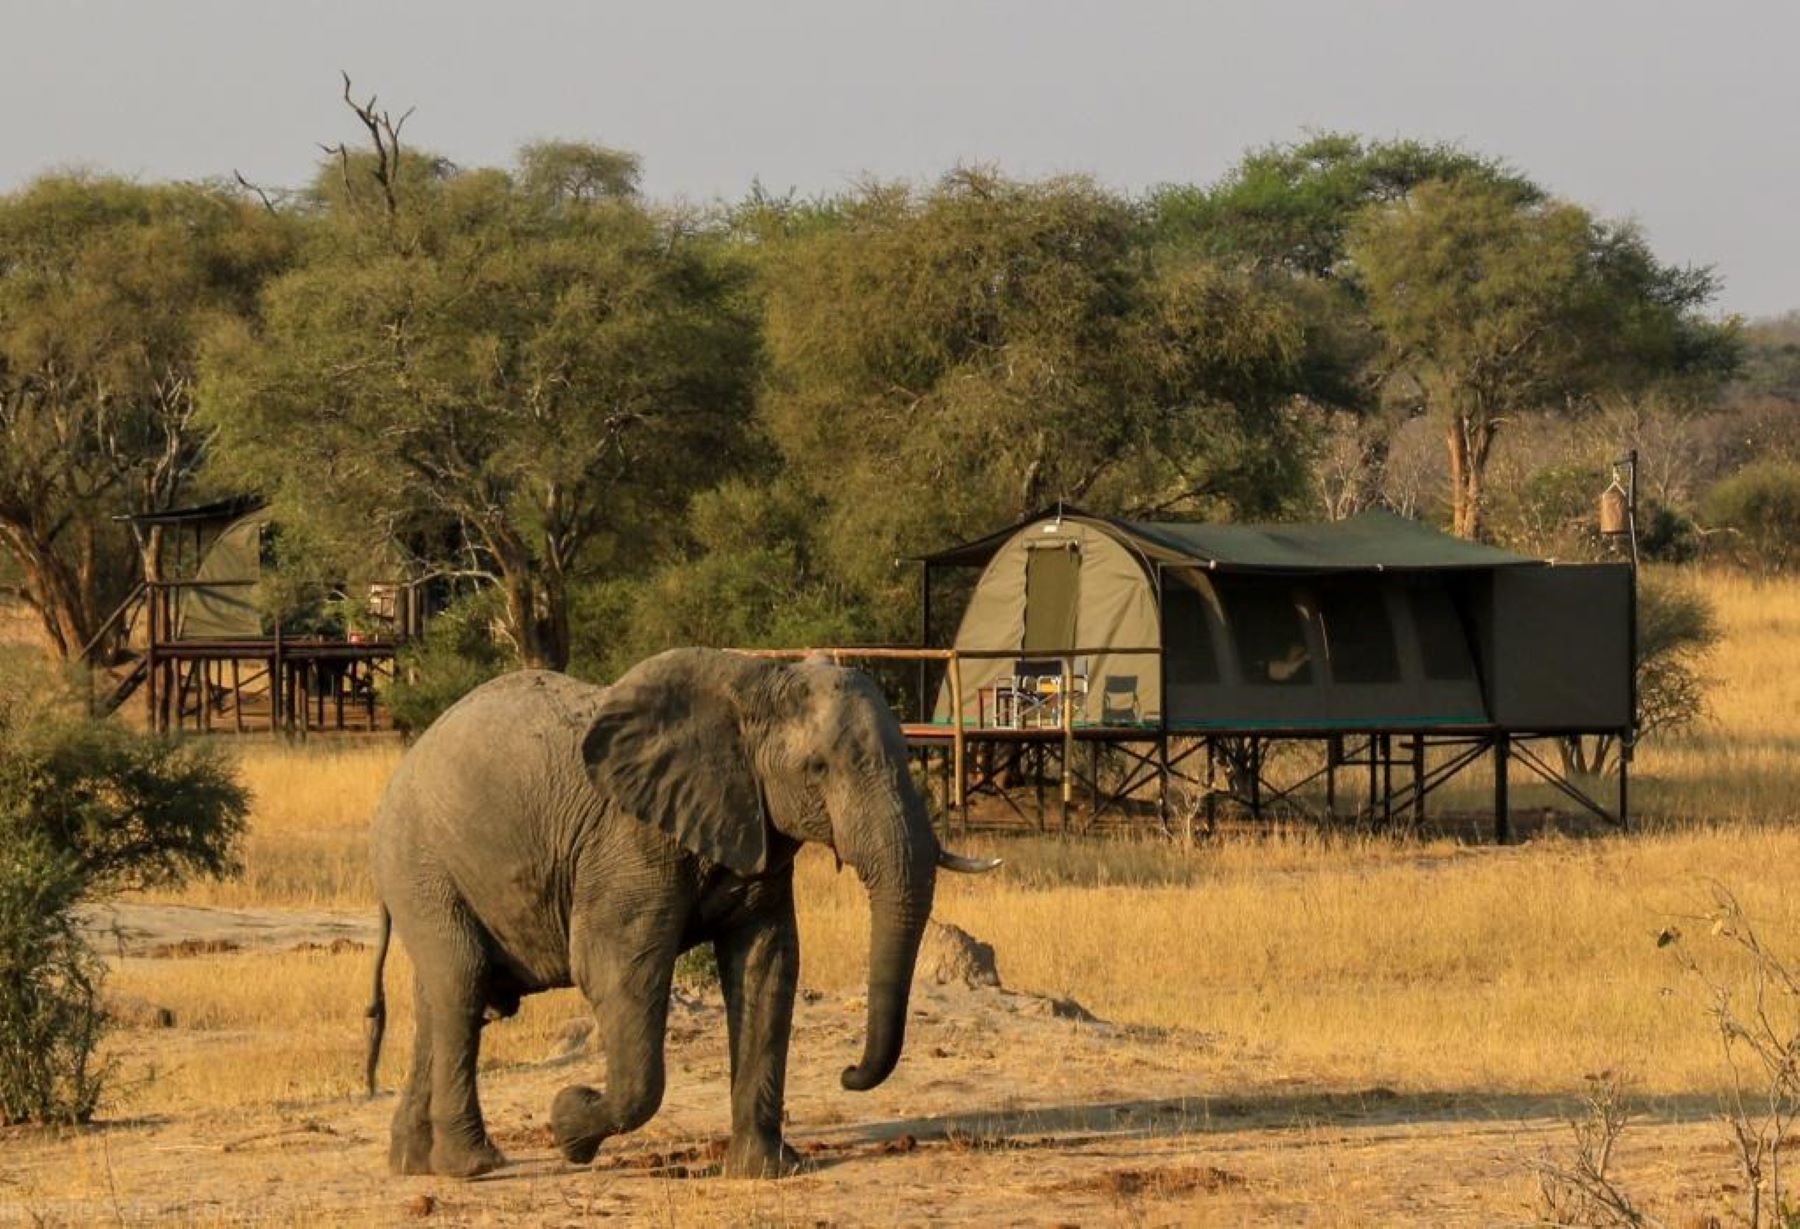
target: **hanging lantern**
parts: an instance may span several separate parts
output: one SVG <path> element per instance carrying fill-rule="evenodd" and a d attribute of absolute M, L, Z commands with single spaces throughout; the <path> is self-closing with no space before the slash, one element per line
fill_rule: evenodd
<path fill-rule="evenodd" d="M 1599 528 L 1602 535 L 1610 537 L 1628 535 L 1631 529 L 1628 496 L 1615 475 L 1611 484 L 1601 495 L 1599 503 Z"/>

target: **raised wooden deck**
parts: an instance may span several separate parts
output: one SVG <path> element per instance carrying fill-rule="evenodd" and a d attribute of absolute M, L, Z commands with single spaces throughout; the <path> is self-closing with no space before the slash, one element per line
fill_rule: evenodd
<path fill-rule="evenodd" d="M 154 642 L 146 652 L 146 699 L 149 721 L 153 728 L 246 733 L 258 730 L 304 736 L 318 730 L 379 730 L 388 726 L 377 693 L 378 676 L 392 677 L 399 642 L 389 639 L 271 638 L 169 640 Z"/>

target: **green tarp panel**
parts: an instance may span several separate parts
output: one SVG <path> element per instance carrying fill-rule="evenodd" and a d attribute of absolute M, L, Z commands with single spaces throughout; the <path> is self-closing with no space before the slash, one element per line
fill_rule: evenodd
<path fill-rule="evenodd" d="M 1027 552 L 1024 618 L 1025 622 L 1021 651 L 1026 655 L 1057 652 L 1076 646 L 1080 555 L 1073 542 L 1060 542 L 1053 546 L 1038 545 Z"/>
<path fill-rule="evenodd" d="M 1449 536 L 1417 521 L 1382 510 L 1371 510 L 1342 521 L 1318 524 L 1276 525 L 1140 522 L 1123 522 L 1122 527 L 1144 543 L 1182 557 L 1222 569 L 1300 572 L 1477 569 L 1533 564 L 1537 561 L 1499 549 Z"/>
<path fill-rule="evenodd" d="M 255 584 L 201 586 L 179 590 L 177 639 L 256 639 L 263 634 L 261 614 L 255 604 Z M 239 519 L 222 532 L 208 549 L 194 577 L 196 581 L 256 581 L 260 578 L 262 535 L 270 517 L 259 510 Z"/>
<path fill-rule="evenodd" d="M 1630 671 L 1631 570 L 1626 564 L 1587 564 L 1504 571 L 1493 575 L 1487 603 L 1477 620 L 1493 721 L 1504 729 L 1525 732 L 1624 730 L 1630 726 Z"/>
<path fill-rule="evenodd" d="M 1079 521 L 1104 526 L 1152 561 L 1194 563 L 1217 569 L 1298 572 L 1479 569 L 1538 564 L 1537 560 L 1450 536 L 1420 522 L 1378 508 L 1338 522 L 1307 524 L 1223 524 L 1188 522 L 1121 521 L 1074 512 L 1055 514 L 1057 522 Z M 974 566 L 984 564 L 1021 533 L 1053 516 L 1049 512 L 1002 531 L 921 558 L 933 565 Z"/>

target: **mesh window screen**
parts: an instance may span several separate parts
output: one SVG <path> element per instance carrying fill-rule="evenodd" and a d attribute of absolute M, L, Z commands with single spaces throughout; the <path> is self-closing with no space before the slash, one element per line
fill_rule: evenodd
<path fill-rule="evenodd" d="M 1334 682 L 1376 684 L 1399 682 L 1400 670 L 1396 644 L 1381 583 L 1372 579 L 1345 578 L 1318 585 L 1318 597 L 1326 647 Z"/>
<path fill-rule="evenodd" d="M 1220 681 L 1220 672 L 1208 626 L 1205 600 L 1200 593 L 1171 575 L 1165 581 L 1163 635 L 1168 677 L 1181 683 L 1213 685 Z"/>
<path fill-rule="evenodd" d="M 1289 581 L 1243 577 L 1219 578 L 1216 584 L 1230 626 L 1244 680 L 1251 685 L 1308 685 L 1314 679 L 1300 611 Z"/>
<path fill-rule="evenodd" d="M 1446 681 L 1465 680 L 1473 677 L 1473 664 L 1463 624 L 1448 593 L 1438 585 L 1421 583 L 1409 589 L 1410 610 L 1422 657 L 1424 672 L 1428 679 Z"/>

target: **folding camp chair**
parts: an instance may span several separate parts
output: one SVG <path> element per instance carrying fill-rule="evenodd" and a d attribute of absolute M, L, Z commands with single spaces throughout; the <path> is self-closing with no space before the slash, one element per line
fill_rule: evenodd
<path fill-rule="evenodd" d="M 1014 670 L 1014 728 L 1042 728 L 1060 726 L 1062 718 L 1062 685 L 1063 663 L 1056 659 L 1027 659 L 1016 662 Z M 1078 707 L 1087 690 L 1086 658 L 1076 660 L 1071 675 L 1071 698 Z"/>
<path fill-rule="evenodd" d="M 1137 723 L 1141 718 L 1141 704 L 1138 692 L 1138 676 L 1110 674 L 1103 681 L 1100 718 L 1102 724 L 1125 723 Z"/>

